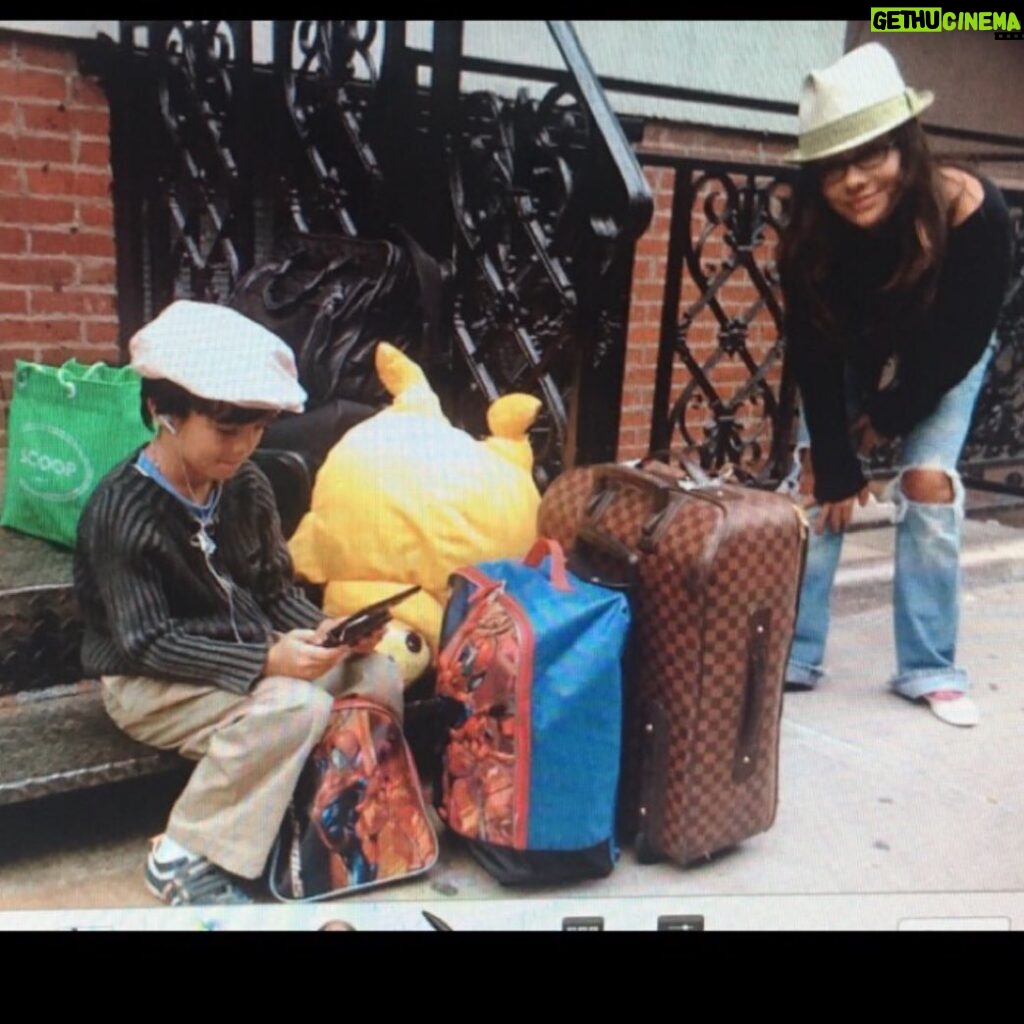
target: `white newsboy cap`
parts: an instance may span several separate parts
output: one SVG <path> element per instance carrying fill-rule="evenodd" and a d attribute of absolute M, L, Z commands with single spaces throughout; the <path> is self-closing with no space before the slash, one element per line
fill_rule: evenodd
<path fill-rule="evenodd" d="M 201 398 L 242 407 L 294 412 L 302 412 L 307 395 L 298 381 L 294 355 L 290 348 L 272 332 L 237 311 L 221 305 L 178 299 L 168 305 L 155 319 L 138 330 L 130 342 L 131 365 L 142 377 L 168 380 Z"/>
<path fill-rule="evenodd" d="M 831 66 L 822 70 L 812 70 L 804 79 L 799 104 L 799 146 L 785 155 L 784 160 L 801 163 L 822 159 L 862 145 L 918 115 L 930 106 L 934 99 L 933 92 L 915 90 L 906 86 L 894 58 L 882 45 L 872 42 L 852 50 Z"/>

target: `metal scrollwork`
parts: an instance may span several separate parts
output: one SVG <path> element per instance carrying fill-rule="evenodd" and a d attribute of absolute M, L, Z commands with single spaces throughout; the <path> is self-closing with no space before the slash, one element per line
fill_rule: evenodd
<path fill-rule="evenodd" d="M 773 260 L 768 255 L 781 230 L 784 204 L 781 179 L 766 179 L 754 173 L 706 172 L 693 175 L 690 187 L 690 226 L 684 241 L 684 261 L 699 295 L 683 307 L 676 327 L 675 352 L 690 376 L 668 414 L 672 429 L 679 431 L 683 448 L 696 451 L 704 468 L 720 468 L 730 462 L 762 477 L 772 469 L 767 460 L 772 450 L 780 406 L 773 382 L 782 360 L 780 286 Z"/>
<path fill-rule="evenodd" d="M 193 298 L 212 301 L 222 298 L 239 277 L 241 261 L 232 233 L 239 200 L 239 168 L 230 140 L 230 124 L 234 108 L 233 74 L 237 45 L 231 25 L 221 21 L 175 23 L 165 35 L 163 72 L 158 85 L 160 111 L 173 156 L 173 167 L 162 182 L 172 227 L 171 258 L 179 270 L 177 290 Z"/>
<path fill-rule="evenodd" d="M 1018 205 L 1011 210 L 1015 223 L 1015 255 L 1008 296 L 997 325 L 997 332 L 1000 342 L 979 396 L 971 430 L 961 459 L 966 466 L 1019 460 L 1024 449 L 1024 209 L 1018 196 Z M 1024 481 L 1019 468 L 1006 479 L 1012 485 L 1024 488 Z"/>
<path fill-rule="evenodd" d="M 379 76 L 370 50 L 378 32 L 376 21 L 296 21 L 276 24 L 275 31 L 283 33 L 288 61 L 282 68 L 285 104 L 292 123 L 301 156 L 289 164 L 282 181 L 290 220 L 297 231 L 340 231 L 350 236 L 361 235 L 360 223 L 371 219 L 384 180 L 377 157 L 365 136 L 367 114 Z"/>
<path fill-rule="evenodd" d="M 475 93 L 462 98 L 460 136 L 448 139 L 449 182 L 457 230 L 454 257 L 458 285 L 455 290 L 455 332 L 479 395 L 488 402 L 509 391 L 527 391 L 540 397 L 544 408 L 532 436 L 542 475 L 553 475 L 561 469 L 573 377 L 573 362 L 581 347 L 592 364 L 599 364 L 623 333 L 623 318 L 610 308 L 602 277 L 612 261 L 601 247 L 607 218 L 592 218 L 594 207 L 577 187 L 592 154 L 593 130 L 585 110 L 568 87 L 555 86 L 538 102 L 521 89 L 514 100 L 504 100 L 491 93 Z"/>

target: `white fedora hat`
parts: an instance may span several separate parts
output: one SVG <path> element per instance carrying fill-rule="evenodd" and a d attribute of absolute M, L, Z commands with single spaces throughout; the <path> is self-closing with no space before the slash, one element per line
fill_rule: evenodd
<path fill-rule="evenodd" d="M 302 412 L 307 395 L 298 381 L 294 353 L 280 338 L 243 314 L 224 306 L 187 300 L 177 300 L 168 305 L 155 319 L 138 330 L 130 342 L 131 365 L 143 377 L 169 380 L 200 398 L 247 408 Z"/>
<path fill-rule="evenodd" d="M 882 45 L 872 42 L 852 50 L 831 66 L 822 70 L 812 70 L 804 79 L 799 104 L 799 146 L 784 156 L 788 162 L 803 163 L 822 159 L 866 143 L 918 115 L 930 106 L 934 99 L 933 92 L 915 90 L 906 86 L 894 58 Z"/>

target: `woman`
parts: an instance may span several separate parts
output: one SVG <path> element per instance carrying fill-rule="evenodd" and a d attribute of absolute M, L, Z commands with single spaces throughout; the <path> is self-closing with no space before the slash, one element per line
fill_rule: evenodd
<path fill-rule="evenodd" d="M 290 350 L 270 332 L 231 309 L 181 300 L 170 305 L 131 340 L 132 364 L 143 377 L 143 418 L 159 428 L 154 440 L 103 478 L 80 520 L 74 582 L 85 622 L 82 660 L 87 673 L 101 677 L 104 705 L 117 725 L 140 742 L 176 751 L 199 762 L 171 812 L 165 834 L 155 840 L 144 869 L 147 887 L 170 905 L 253 902 L 247 882 L 261 875 L 306 758 L 326 729 L 334 695 L 357 690 L 375 697 L 402 715 L 402 684 L 395 663 L 376 654 L 364 657 L 381 638 L 380 631 L 351 649 L 321 647 L 324 633 L 334 625 L 293 585 L 290 561 L 268 481 L 248 459 L 269 422 L 281 410 L 300 411 L 305 398 Z"/>
<path fill-rule="evenodd" d="M 956 466 L 994 342 L 993 332 L 1011 268 L 1011 233 L 1008 211 L 996 186 L 958 167 L 937 164 L 930 154 L 917 116 L 932 103 L 932 94 L 907 88 L 890 53 L 871 42 L 805 79 L 799 107 L 799 146 L 787 158 L 802 165 L 793 193 L 792 219 L 782 240 L 780 258 L 790 359 L 801 394 L 803 423 L 798 445 L 802 469 L 801 492 L 812 496 L 815 517 L 787 681 L 788 689 L 811 689 L 822 675 L 830 589 L 855 503 L 864 504 L 869 496 L 860 460 L 886 440 L 899 440 L 901 469 L 889 492 L 897 511 L 894 596 L 897 672 L 890 685 L 904 698 L 924 701 L 941 720 L 964 727 L 978 723 L 978 710 L 967 693 L 967 676 L 955 662 L 959 593 L 959 535 L 964 497 Z"/>

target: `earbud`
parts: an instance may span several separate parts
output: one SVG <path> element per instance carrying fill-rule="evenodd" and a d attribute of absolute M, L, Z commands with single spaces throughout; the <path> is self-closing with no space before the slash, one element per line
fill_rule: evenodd
<path fill-rule="evenodd" d="M 174 435 L 178 432 L 167 416 L 162 415 L 157 418 L 163 426 L 167 429 L 170 434 Z"/>

